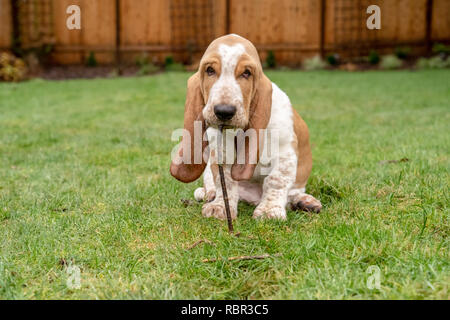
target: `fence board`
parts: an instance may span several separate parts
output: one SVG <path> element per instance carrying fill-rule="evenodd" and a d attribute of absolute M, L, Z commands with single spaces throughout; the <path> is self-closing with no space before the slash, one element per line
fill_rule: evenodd
<path fill-rule="evenodd" d="M 227 11 L 226 5 L 227 7 L 227 0 L 213 0 L 214 24 L 214 32 L 215 38 L 226 34 L 227 32 L 226 22 L 227 18 L 226 9 Z"/>
<path fill-rule="evenodd" d="M 136 55 L 149 51 L 150 57 L 160 62 L 170 53 L 185 62 L 198 59 L 203 49 L 211 39 L 230 32 L 239 34 L 251 40 L 260 49 L 262 60 L 270 49 L 274 51 L 278 62 L 285 64 L 297 64 L 305 57 L 320 53 L 321 39 L 321 0 L 140 0 L 120 0 L 120 49 L 125 60 L 133 60 Z M 362 54 L 371 47 L 386 46 L 385 52 L 392 52 L 396 46 L 404 44 L 419 45 L 425 49 L 426 27 L 426 0 L 325 0 L 325 28 L 324 45 L 327 52 L 346 52 L 350 55 Z M 55 62 L 67 64 L 74 63 L 84 63 L 90 51 L 94 51 L 99 63 L 114 63 L 116 40 L 116 0 L 51 0 L 52 7 L 53 32 L 56 50 L 53 56 Z M 431 34 L 432 40 L 450 42 L 450 0 L 433 0 Z M 0 33 L 0 47 L 11 44 L 11 29 L 10 0 L 0 0 L 0 18 L 2 22 Z M 372 4 L 380 5 L 381 11 L 381 30 L 367 30 L 366 25 L 366 8 Z M 68 30 L 66 26 L 67 7 L 74 3 L 81 7 L 81 30 Z M 364 50 L 352 51 L 355 46 L 366 45 Z"/>
<path fill-rule="evenodd" d="M 231 31 L 247 38 L 260 47 L 265 47 L 273 45 L 278 47 L 276 56 L 278 61 L 298 60 L 298 48 L 302 47 L 306 47 L 318 49 L 320 41 L 320 1 L 315 1 L 305 0 L 301 1 L 289 0 L 268 0 L 264 1 L 254 0 L 245 1 L 231 0 Z"/>
<path fill-rule="evenodd" d="M 434 4 L 432 14 L 432 30 L 431 35 L 432 39 L 439 41 L 445 39 L 450 39 L 450 1 L 446 0 L 434 0 Z"/>
<path fill-rule="evenodd" d="M 12 43 L 12 38 L 11 40 L 12 32 L 12 26 L 11 11 L 10 0 L 0 0 L 0 19 L 1 23 L 0 34 L 0 49 L 5 48 L 10 48 Z"/>
<path fill-rule="evenodd" d="M 121 0 L 121 18 L 122 22 L 121 31 L 121 44 L 124 48 L 132 46 L 155 45 L 168 48 L 171 44 L 171 30 L 170 7 L 170 1 L 158 0 L 143 0 L 139 1 L 131 0 Z M 160 62 L 163 59 L 164 53 L 153 54 L 153 58 Z M 132 56 L 128 54 L 125 58 Z"/>
<path fill-rule="evenodd" d="M 382 26 L 379 39 L 383 40 L 404 42 L 409 41 L 419 41 L 425 39 L 426 21 L 426 0 L 417 0 L 413 3 L 409 0 L 399 0 L 395 1 L 383 0 L 380 7 L 382 12 Z"/>
<path fill-rule="evenodd" d="M 53 6 L 54 35 L 55 39 L 55 47 L 60 47 L 77 46 L 82 45 L 82 31 L 84 22 L 82 0 L 53 0 L 52 4 Z M 69 30 L 66 25 L 66 21 L 69 15 L 66 12 L 68 6 L 72 5 L 72 4 L 81 6 L 81 30 Z M 64 64 L 83 63 L 83 55 L 77 51 L 75 52 L 56 52 L 51 56 L 55 62 Z"/>
<path fill-rule="evenodd" d="M 114 50 L 116 41 L 115 14 L 115 0 L 99 0 L 93 1 L 85 0 L 83 3 L 83 12 L 82 17 L 84 18 L 82 32 L 82 44 L 88 46 L 101 46 L 113 49 Z M 95 57 L 98 63 L 112 63 L 115 57 L 114 53 L 96 53 Z M 85 53 L 86 56 L 89 53 Z"/>
<path fill-rule="evenodd" d="M 353 6 L 345 11 L 344 8 L 348 7 L 349 1 L 343 0 L 328 0 L 326 14 L 326 30 L 325 43 L 329 51 L 336 47 L 341 47 L 345 53 L 355 53 L 354 47 L 366 46 L 364 48 L 356 52 L 360 54 L 366 54 L 370 48 L 376 48 L 382 53 L 394 52 L 395 47 L 407 45 L 414 46 L 421 44 L 422 49 L 425 49 L 426 29 L 426 6 L 427 0 L 418 0 L 413 3 L 408 0 L 362 0 L 356 1 L 360 6 Z M 369 16 L 366 12 L 367 7 L 372 4 L 378 5 L 381 10 L 381 30 L 369 30 L 366 26 L 366 21 Z M 440 20 L 446 19 L 442 16 Z"/>

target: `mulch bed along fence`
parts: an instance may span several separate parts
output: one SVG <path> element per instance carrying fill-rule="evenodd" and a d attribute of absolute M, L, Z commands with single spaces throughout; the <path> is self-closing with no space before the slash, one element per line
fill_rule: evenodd
<path fill-rule="evenodd" d="M 113 78 L 118 76 L 127 77 L 138 76 L 140 70 L 139 66 L 125 65 L 120 66 L 120 74 L 116 65 L 90 67 L 83 65 L 60 65 L 58 66 L 51 66 L 41 69 L 34 73 L 29 75 L 29 78 L 38 77 L 43 79 L 52 80 L 77 79 L 109 78 Z M 333 66 L 328 66 L 324 69 L 331 70 L 337 70 L 353 72 L 358 71 L 373 71 L 380 70 L 379 66 L 370 64 L 366 62 L 361 62 L 357 63 L 353 62 L 348 62 Z M 403 66 L 396 70 L 416 70 L 415 65 L 416 60 L 410 59 L 403 62 Z M 164 72 L 164 68 L 159 68 L 147 75 L 154 75 Z M 271 70 L 285 70 L 285 67 L 280 67 Z M 291 70 L 303 70 L 297 68 L 295 69 L 288 69 Z"/>

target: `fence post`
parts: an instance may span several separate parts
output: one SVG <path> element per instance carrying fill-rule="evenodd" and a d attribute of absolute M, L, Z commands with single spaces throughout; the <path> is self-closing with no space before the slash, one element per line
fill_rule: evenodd
<path fill-rule="evenodd" d="M 325 58 L 325 25 L 326 5 L 326 0 L 321 0 L 320 23 L 320 56 L 323 58 Z"/>
<path fill-rule="evenodd" d="M 427 54 L 429 55 L 431 54 L 432 46 L 431 32 L 432 26 L 432 16 L 433 4 L 433 0 L 427 0 L 426 5 L 426 26 L 425 37 Z"/>
<path fill-rule="evenodd" d="M 116 33 L 115 54 L 115 61 L 118 75 L 122 74 L 121 73 L 120 65 L 121 59 L 120 55 L 121 35 L 120 36 L 121 29 L 120 8 L 120 0 L 116 0 L 116 6 L 115 10 L 116 20 Z"/>
<path fill-rule="evenodd" d="M 20 56 L 21 54 L 21 47 L 20 30 L 19 9 L 19 5 L 18 1 L 12 0 L 10 0 L 11 4 L 12 29 L 11 50 L 14 54 Z"/>
<path fill-rule="evenodd" d="M 230 27 L 231 21 L 231 16 L 230 12 L 231 8 L 231 0 L 226 0 L 226 6 L 225 10 L 226 18 L 225 24 L 226 34 L 230 34 L 231 30 L 230 31 L 231 25 Z"/>

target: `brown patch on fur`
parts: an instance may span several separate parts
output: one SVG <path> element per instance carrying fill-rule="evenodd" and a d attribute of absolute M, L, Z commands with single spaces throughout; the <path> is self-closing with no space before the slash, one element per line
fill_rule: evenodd
<path fill-rule="evenodd" d="M 293 108 L 293 113 L 294 131 L 296 138 L 294 141 L 294 149 L 296 152 L 298 160 L 297 165 L 297 171 L 296 180 L 292 188 L 305 188 L 310 174 L 312 169 L 312 155 L 309 140 L 309 133 L 308 128 L 305 122 L 297 112 Z"/>
<path fill-rule="evenodd" d="M 216 52 L 210 52 L 207 50 L 204 54 L 199 66 L 197 73 L 199 77 L 201 90 L 203 95 L 205 104 L 208 100 L 210 90 L 216 81 L 220 77 L 221 67 L 221 62 L 220 55 Z M 213 76 L 206 76 L 206 71 L 208 67 L 212 67 L 217 73 Z"/>
<path fill-rule="evenodd" d="M 184 161 L 180 164 L 171 163 L 170 172 L 175 178 L 182 182 L 188 183 L 194 181 L 200 177 L 206 167 L 206 163 L 202 157 L 201 164 L 194 164 L 194 121 L 202 121 L 202 137 L 205 132 L 206 128 L 205 122 L 202 115 L 202 110 L 204 106 L 204 101 L 200 86 L 200 79 L 197 72 L 188 80 L 188 84 L 184 117 L 184 129 L 190 133 L 190 140 L 188 136 L 183 136 L 181 145 L 178 151 L 178 156 L 183 157 L 183 150 L 191 149 L 191 164 L 185 164 Z M 202 155 L 207 145 L 207 142 L 202 140 Z"/>
<path fill-rule="evenodd" d="M 259 129 L 266 129 L 270 119 L 272 102 L 272 84 L 268 78 L 263 74 L 262 69 L 257 73 L 260 73 L 260 79 L 255 79 L 256 87 L 256 91 L 250 106 L 250 115 L 248 127 L 246 129 L 252 129 L 256 131 L 257 135 L 257 146 L 255 151 L 256 153 L 256 162 L 259 162 L 259 146 L 263 144 L 263 141 L 260 141 L 259 133 Z M 235 163 L 232 167 L 231 174 L 234 180 L 238 181 L 251 179 L 257 164 L 250 164 L 250 152 L 249 141 L 247 138 L 244 145 L 245 147 L 245 156 L 244 154 L 245 164 L 239 164 Z M 238 154 L 243 150 L 237 150 Z"/>

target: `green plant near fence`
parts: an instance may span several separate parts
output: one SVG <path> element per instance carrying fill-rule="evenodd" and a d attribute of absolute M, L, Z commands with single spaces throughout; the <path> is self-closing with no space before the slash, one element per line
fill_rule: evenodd
<path fill-rule="evenodd" d="M 433 56 L 435 57 L 427 58 L 420 58 L 416 63 L 416 68 L 419 69 L 439 69 L 450 68 L 450 59 L 448 56 L 447 58 L 439 56 Z"/>
<path fill-rule="evenodd" d="M 93 67 L 97 66 L 97 61 L 95 55 L 95 54 L 92 50 L 89 54 L 89 55 L 86 61 L 86 65 L 89 67 Z"/>
<path fill-rule="evenodd" d="M 396 57 L 400 59 L 406 59 L 410 56 L 411 52 L 411 48 L 409 47 L 397 47 L 394 52 Z"/>
<path fill-rule="evenodd" d="M 276 62 L 276 58 L 274 52 L 271 50 L 269 50 L 267 55 L 266 62 L 266 67 L 269 68 L 275 68 L 277 64 Z"/>
<path fill-rule="evenodd" d="M 368 58 L 368 62 L 373 65 L 375 65 L 379 63 L 380 61 L 380 57 L 378 53 L 376 51 L 372 50 L 369 54 Z"/>
<path fill-rule="evenodd" d="M 402 60 L 400 59 L 395 55 L 386 55 L 381 58 L 380 67 L 382 69 L 390 70 L 395 69 L 401 68 L 403 64 Z"/>
<path fill-rule="evenodd" d="M 183 65 L 180 63 L 175 62 L 174 58 L 171 56 L 167 56 L 165 59 L 164 67 L 166 71 L 183 71 L 185 70 Z"/>
<path fill-rule="evenodd" d="M 27 71 L 27 68 L 23 60 L 14 56 L 14 55 L 4 52 L 0 54 L 0 80 L 11 82 L 17 82 L 25 79 Z"/>
<path fill-rule="evenodd" d="M 311 71 L 314 70 L 321 70 L 326 68 L 327 67 L 327 63 L 323 61 L 321 57 L 318 55 L 317 55 L 312 58 L 308 59 L 305 60 L 303 64 L 305 70 Z"/>

